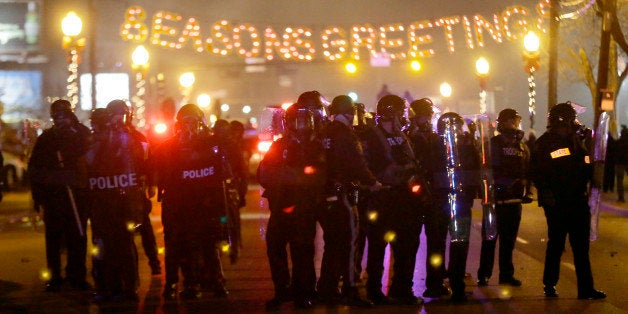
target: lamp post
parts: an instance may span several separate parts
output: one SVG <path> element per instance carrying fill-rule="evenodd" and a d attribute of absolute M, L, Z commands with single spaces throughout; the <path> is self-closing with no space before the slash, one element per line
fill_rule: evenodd
<path fill-rule="evenodd" d="M 146 87 L 146 75 L 148 71 L 149 63 L 149 53 L 143 45 L 138 45 L 132 53 L 132 68 L 135 73 L 135 94 L 132 99 L 135 106 L 134 115 L 136 119 L 136 126 L 139 128 L 143 128 L 146 123 L 145 113 L 146 109 L 145 103 Z"/>
<path fill-rule="evenodd" d="M 184 72 L 179 78 L 179 82 L 181 89 L 181 91 L 183 98 L 181 102 L 182 104 L 186 104 L 188 102 L 191 92 L 193 86 L 195 82 L 195 76 L 193 72 Z"/>
<path fill-rule="evenodd" d="M 487 87 L 487 83 L 489 75 L 489 62 L 483 57 L 479 57 L 475 63 L 476 71 L 476 75 L 478 79 L 480 87 L 480 94 L 479 92 L 480 100 L 480 114 L 485 114 L 487 109 L 486 106 L 486 99 L 487 93 L 486 91 Z"/>
<path fill-rule="evenodd" d="M 66 98 L 70 101 L 73 110 L 75 109 L 79 99 L 78 67 L 80 60 L 79 54 L 85 45 L 85 38 L 78 37 L 82 30 L 82 21 L 75 12 L 71 11 L 63 18 L 61 26 L 63 34 L 62 48 L 68 53 L 67 58 L 68 67 L 67 90 Z"/>
<path fill-rule="evenodd" d="M 534 130 L 535 104 L 536 90 L 534 74 L 539 67 L 539 63 L 540 55 L 539 50 L 540 44 L 539 37 L 534 32 L 530 31 L 525 35 L 523 44 L 525 49 L 523 54 L 525 63 L 525 70 L 528 75 L 528 93 L 529 101 L 528 106 L 530 122 L 530 129 Z"/>

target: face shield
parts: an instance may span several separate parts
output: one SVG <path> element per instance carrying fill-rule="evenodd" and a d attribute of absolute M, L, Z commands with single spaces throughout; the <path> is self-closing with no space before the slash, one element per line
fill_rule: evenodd
<path fill-rule="evenodd" d="M 303 108 L 289 108 L 284 118 L 285 128 L 286 129 L 301 139 L 304 139 L 308 137 L 313 134 L 315 127 L 314 115 L 309 109 Z"/>

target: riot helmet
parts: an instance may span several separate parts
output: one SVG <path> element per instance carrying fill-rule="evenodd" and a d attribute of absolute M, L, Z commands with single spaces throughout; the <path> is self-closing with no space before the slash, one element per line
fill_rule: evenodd
<path fill-rule="evenodd" d="M 90 115 L 90 122 L 92 130 L 96 133 L 101 132 L 102 132 L 106 129 L 107 125 L 110 121 L 110 115 L 107 109 L 103 108 L 97 108 L 93 110 L 92 111 Z"/>
<path fill-rule="evenodd" d="M 404 111 L 406 110 L 406 101 L 400 97 L 396 95 L 388 94 L 390 95 L 383 96 L 378 102 L 376 110 L 378 118 L 384 121 L 393 121 L 396 117 L 400 123 L 404 115 Z"/>
<path fill-rule="evenodd" d="M 315 129 L 315 119 L 314 115 L 310 109 L 300 107 L 294 104 L 286 110 L 284 117 L 284 129 L 290 134 L 295 135 L 298 139 L 302 140 L 307 138 L 313 134 Z"/>
<path fill-rule="evenodd" d="M 335 97 L 332 101 L 331 105 L 329 107 L 329 111 L 330 115 L 338 115 L 340 114 L 355 115 L 355 105 L 352 98 L 346 95 L 340 95 Z"/>
<path fill-rule="evenodd" d="M 62 99 L 58 99 L 53 102 L 50 107 L 50 114 L 54 124 L 58 126 L 64 124 L 62 125 L 69 124 L 75 121 L 76 117 L 72 111 L 71 104 L 69 101 Z"/>
<path fill-rule="evenodd" d="M 201 109 L 197 105 L 193 104 L 186 104 L 180 108 L 176 115 L 176 121 L 175 128 L 177 133 L 185 137 L 190 137 L 199 135 L 206 131 L 207 127 L 205 123 L 204 115 Z"/>
<path fill-rule="evenodd" d="M 115 126 L 116 125 L 122 126 L 123 125 L 131 125 L 132 121 L 132 109 L 124 100 L 116 99 L 108 103 L 106 107 L 110 115 L 111 122 L 110 123 Z"/>
<path fill-rule="evenodd" d="M 507 130 L 514 130 L 518 129 L 521 121 L 521 117 L 516 110 L 509 108 L 501 110 L 499 114 L 497 120 L 497 128 L 496 126 L 498 132 L 503 133 Z M 510 119 L 514 119 L 514 124 L 509 124 Z"/>
<path fill-rule="evenodd" d="M 422 99 L 411 101 L 410 106 L 416 116 L 430 116 L 434 114 L 433 103 L 429 98 L 422 98 Z"/>
<path fill-rule="evenodd" d="M 229 137 L 230 131 L 230 125 L 228 121 L 223 119 L 218 119 L 217 122 L 216 120 L 212 129 L 214 135 L 220 138 L 225 139 Z"/>
<path fill-rule="evenodd" d="M 314 115 L 317 126 L 327 119 L 327 108 L 326 108 L 329 104 L 328 100 L 319 92 L 314 90 L 315 91 L 307 91 L 303 93 L 299 96 L 297 101 L 298 107 L 302 108 L 306 108 L 310 110 Z"/>
<path fill-rule="evenodd" d="M 465 122 L 463 118 L 458 114 L 454 112 L 447 112 L 440 116 L 437 123 L 437 131 L 439 135 L 444 135 L 447 128 L 454 130 L 457 134 L 462 134 L 462 128 Z"/>
<path fill-rule="evenodd" d="M 576 123 L 577 115 L 576 111 L 569 102 L 565 103 L 560 103 L 556 105 L 551 108 L 548 114 L 548 129 L 564 127 L 567 128 L 572 128 Z"/>

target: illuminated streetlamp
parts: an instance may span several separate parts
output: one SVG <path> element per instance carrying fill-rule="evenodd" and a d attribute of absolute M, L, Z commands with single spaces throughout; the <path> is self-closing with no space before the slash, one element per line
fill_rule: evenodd
<path fill-rule="evenodd" d="M 476 71 L 476 75 L 478 79 L 480 86 L 480 94 L 479 92 L 480 100 L 480 114 L 486 114 L 486 97 L 487 93 L 486 91 L 487 87 L 487 83 L 489 75 L 489 69 L 490 69 L 488 61 L 483 57 L 479 57 L 475 63 Z"/>
<path fill-rule="evenodd" d="M 534 130 L 535 102 L 536 93 L 535 88 L 535 80 L 534 75 L 539 66 L 540 52 L 539 54 L 540 41 L 538 36 L 534 32 L 530 31 L 524 36 L 524 52 L 525 70 L 528 75 L 528 84 L 529 90 L 528 94 L 529 98 L 529 108 L 530 128 Z"/>
<path fill-rule="evenodd" d="M 146 75 L 148 71 L 149 63 L 149 53 L 143 45 L 138 45 L 132 54 L 132 68 L 135 73 L 135 80 L 136 84 L 135 93 L 133 97 L 133 102 L 135 105 L 134 115 L 136 119 L 136 124 L 138 128 L 143 128 L 146 122 L 145 113 L 146 108 L 145 106 L 146 84 Z"/>
<path fill-rule="evenodd" d="M 452 93 L 452 88 L 450 84 L 446 82 L 444 82 L 440 85 L 439 89 L 440 93 L 443 98 L 443 108 L 447 110 L 447 106 L 446 101 L 451 97 Z"/>
<path fill-rule="evenodd" d="M 85 45 L 85 38 L 78 37 L 82 30 L 82 21 L 75 12 L 71 11 L 63 18 L 61 26 L 63 34 L 62 48 L 68 53 L 67 58 L 68 67 L 67 90 L 66 96 L 70 102 L 73 110 L 79 102 L 79 98 L 78 66 L 80 61 L 79 54 Z"/>
<path fill-rule="evenodd" d="M 205 93 L 203 93 L 197 96 L 197 103 L 200 108 L 204 110 L 205 110 L 210 107 L 211 101 L 211 96 Z"/>
<path fill-rule="evenodd" d="M 193 86 L 195 82 L 195 76 L 193 72 L 184 72 L 179 78 L 179 82 L 181 89 L 181 91 L 183 98 L 181 102 L 182 104 L 186 104 L 188 101 Z"/>

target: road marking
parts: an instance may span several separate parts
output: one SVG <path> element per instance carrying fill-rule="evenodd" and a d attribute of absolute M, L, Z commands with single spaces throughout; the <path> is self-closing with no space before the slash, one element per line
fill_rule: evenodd
<path fill-rule="evenodd" d="M 565 262 L 561 262 L 562 265 L 572 270 L 575 270 L 575 268 L 574 264 Z"/>
<path fill-rule="evenodd" d="M 527 244 L 530 243 L 526 240 L 522 238 L 518 237 L 517 236 L 516 241 L 523 244 Z"/>

